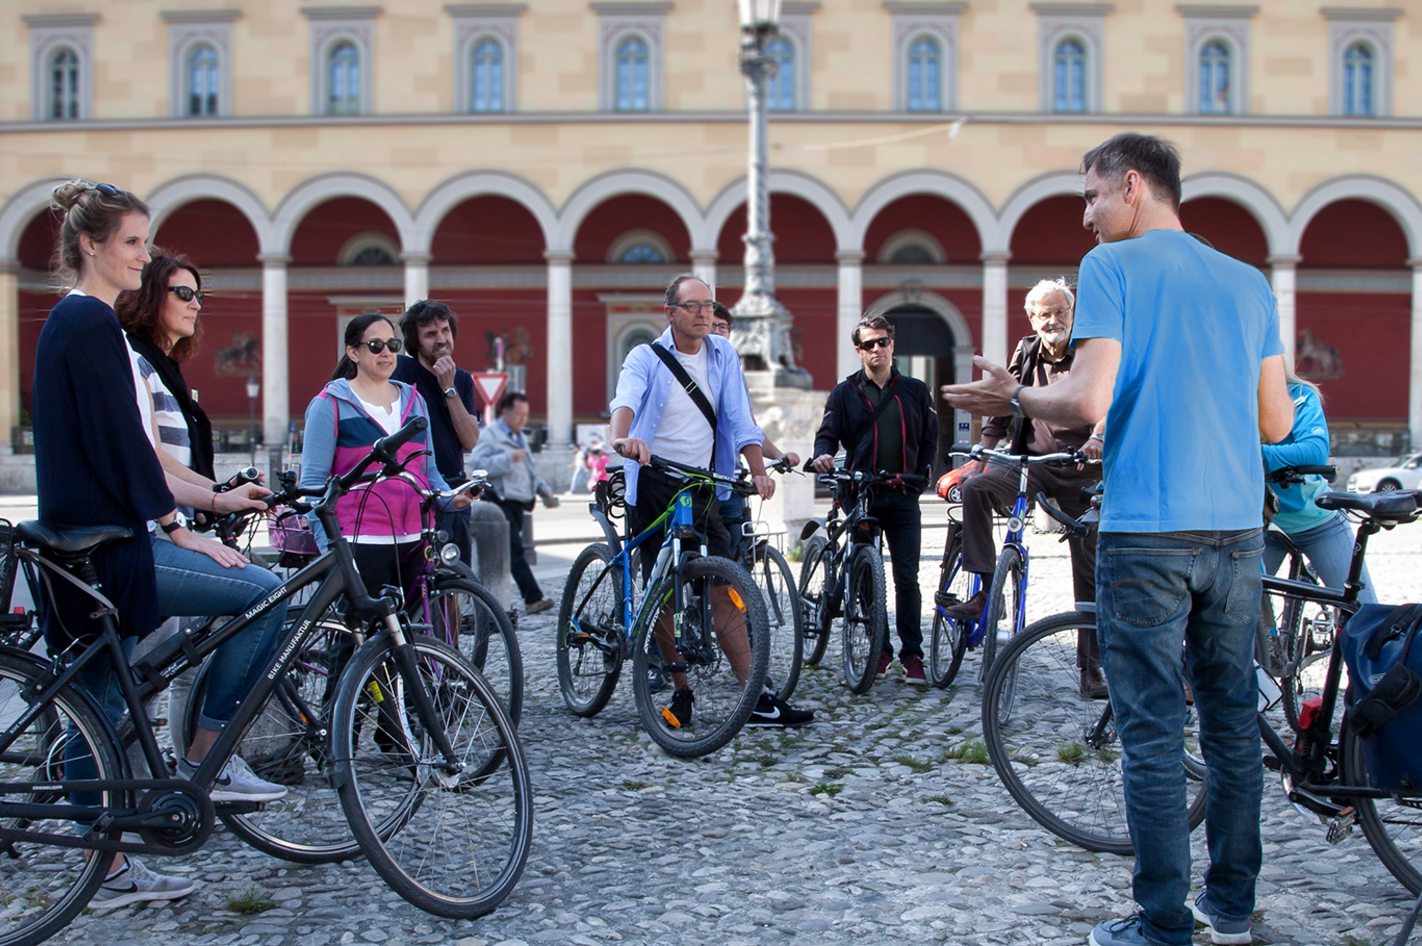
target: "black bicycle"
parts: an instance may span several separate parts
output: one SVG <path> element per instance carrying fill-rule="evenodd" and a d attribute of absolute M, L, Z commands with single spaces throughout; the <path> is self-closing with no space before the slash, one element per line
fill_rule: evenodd
<path fill-rule="evenodd" d="M 464 919 L 492 911 L 518 881 L 532 838 L 532 792 L 524 754 L 509 716 L 485 679 L 457 650 L 424 635 L 410 634 L 394 599 L 369 597 L 336 521 L 335 501 L 353 488 L 398 471 L 393 452 L 426 424 L 420 417 L 377 444 L 354 470 L 319 489 L 280 497 L 298 505 L 305 496 L 332 540 L 329 551 L 244 612 L 218 628 L 196 628 L 160 645 L 135 668 L 129 668 L 118 638 L 114 607 L 98 588 L 90 553 L 109 543 L 131 538 L 129 529 L 109 526 L 54 529 L 37 522 L 18 525 L 18 554 L 55 579 L 81 586 L 94 601 L 101 632 L 49 660 L 0 647 L 0 839 L 8 856 L 0 876 L 0 944 L 36 944 L 68 924 L 102 884 L 111 851 L 176 856 L 197 850 L 211 835 L 217 813 L 208 793 L 225 764 L 340 595 L 381 624 L 379 633 L 363 638 L 338 680 L 326 775 L 335 783 L 354 838 L 383 879 L 410 902 L 431 913 Z M 300 618 L 287 629 L 259 679 L 190 781 L 170 778 L 144 705 L 176 675 L 197 664 L 228 639 L 314 584 Z M 110 660 L 149 775 L 135 777 L 113 724 L 76 679 L 85 666 Z"/>

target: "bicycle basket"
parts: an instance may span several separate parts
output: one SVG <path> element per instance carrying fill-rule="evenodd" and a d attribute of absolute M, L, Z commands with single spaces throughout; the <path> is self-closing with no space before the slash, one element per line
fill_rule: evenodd
<path fill-rule="evenodd" d="M 280 566 L 286 568 L 300 567 L 320 553 L 310 525 L 306 517 L 286 507 L 276 507 L 268 524 L 269 537 L 272 548 L 280 554 Z"/>

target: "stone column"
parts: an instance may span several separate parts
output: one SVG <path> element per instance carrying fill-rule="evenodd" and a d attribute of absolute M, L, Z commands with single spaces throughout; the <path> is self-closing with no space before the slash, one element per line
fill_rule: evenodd
<path fill-rule="evenodd" d="M 712 289 L 714 299 L 716 294 L 717 262 L 718 252 L 714 250 L 694 250 L 690 251 L 691 270 L 699 279 Z"/>
<path fill-rule="evenodd" d="M 0 261 L 0 444 L 9 446 L 13 426 L 19 423 L 20 399 L 20 369 L 18 313 L 18 264 L 13 260 Z"/>
<path fill-rule="evenodd" d="M 1009 253 L 984 253 L 981 257 L 983 264 L 983 288 L 981 352 L 985 358 L 999 365 L 1005 365 L 1008 357 L 1008 329 L 1007 325 L 1008 279 L 1007 263 L 1010 257 Z"/>
<path fill-rule="evenodd" d="M 1409 428 L 1411 435 L 1411 449 L 1416 450 L 1422 442 L 1422 256 L 1408 261 L 1412 269 L 1411 326 L 1408 404 Z"/>
<path fill-rule="evenodd" d="M 1287 360 L 1292 363 L 1294 356 L 1297 331 L 1296 324 L 1296 267 L 1299 260 L 1298 256 L 1281 255 L 1269 257 L 1267 261 L 1271 268 L 1271 282 L 1276 299 L 1280 328 L 1280 334 Z"/>
<path fill-rule="evenodd" d="M 548 251 L 544 254 L 548 263 L 547 286 L 547 414 L 550 445 L 568 445 L 573 439 L 572 379 L 574 371 L 572 341 L 571 276 L 572 253 Z"/>
<path fill-rule="evenodd" d="M 287 439 L 290 418 L 289 405 L 287 264 L 290 258 L 282 254 L 264 254 L 258 257 L 263 266 L 262 339 L 262 418 L 266 445 L 283 445 Z"/>
<path fill-rule="evenodd" d="M 429 264 L 432 257 L 428 253 L 407 253 L 402 255 L 405 268 L 404 289 L 405 303 L 407 307 L 418 301 L 429 297 Z"/>
<path fill-rule="evenodd" d="M 861 364 L 852 342 L 852 333 L 863 313 L 862 262 L 865 254 L 858 251 L 843 251 L 836 254 L 838 265 L 838 301 L 835 344 L 836 358 L 836 374 L 833 381 L 837 382 L 860 368 Z"/>

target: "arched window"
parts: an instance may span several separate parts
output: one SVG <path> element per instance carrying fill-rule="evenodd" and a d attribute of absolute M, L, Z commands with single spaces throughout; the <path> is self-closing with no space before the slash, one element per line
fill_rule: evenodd
<path fill-rule="evenodd" d="M 623 264 L 661 264 L 666 262 L 661 250 L 649 243 L 637 243 L 625 250 L 617 261 Z"/>
<path fill-rule="evenodd" d="M 628 37 L 618 44 L 615 57 L 616 67 L 615 111 L 649 111 L 649 53 L 647 44 L 638 37 Z"/>
<path fill-rule="evenodd" d="M 194 47 L 189 51 L 186 61 L 187 87 L 187 115 L 192 116 L 214 116 L 218 114 L 219 57 L 217 51 L 210 45 L 204 43 Z"/>
<path fill-rule="evenodd" d="M 793 45 L 783 37 L 778 37 L 765 46 L 765 56 L 777 64 L 777 73 L 767 84 L 767 106 L 768 110 L 793 111 L 796 107 L 795 82 L 795 51 Z"/>
<path fill-rule="evenodd" d="M 73 48 L 63 47 L 54 53 L 50 59 L 50 106 L 48 113 L 50 118 L 60 120 L 79 119 L 80 95 L 80 63 L 78 54 Z"/>
<path fill-rule="evenodd" d="M 1087 110 L 1086 83 L 1087 52 L 1081 41 L 1069 38 L 1056 45 L 1053 56 L 1054 81 L 1053 86 L 1053 107 L 1055 112 L 1083 112 Z"/>
<path fill-rule="evenodd" d="M 360 110 L 360 54 L 355 45 L 349 42 L 342 42 L 333 47 L 328 55 L 329 69 L 329 84 L 327 113 L 337 115 L 358 114 Z"/>
<path fill-rule="evenodd" d="M 475 112 L 502 112 L 504 108 L 504 53 L 502 45 L 494 39 L 486 38 L 476 43 L 472 51 L 472 69 L 471 110 Z"/>
<path fill-rule="evenodd" d="M 937 42 L 927 37 L 920 37 L 910 45 L 907 60 L 907 91 L 906 102 L 908 111 L 938 111 L 942 109 L 941 94 L 941 48 Z"/>
<path fill-rule="evenodd" d="M 1345 50 L 1343 58 L 1343 68 L 1342 111 L 1345 116 L 1374 116 L 1374 54 L 1370 47 L 1362 43 L 1355 43 Z"/>
<path fill-rule="evenodd" d="M 1218 39 L 1205 43 L 1200 52 L 1200 62 L 1199 108 L 1202 113 L 1226 114 L 1233 112 L 1231 96 L 1231 56 L 1229 48 Z"/>

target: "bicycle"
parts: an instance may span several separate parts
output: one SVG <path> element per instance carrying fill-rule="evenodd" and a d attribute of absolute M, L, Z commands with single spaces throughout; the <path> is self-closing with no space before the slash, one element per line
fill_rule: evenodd
<path fill-rule="evenodd" d="M 828 643 L 830 621 L 840 618 L 843 670 L 847 687 L 855 694 L 867 693 L 875 678 L 877 663 L 886 646 L 888 631 L 885 576 L 880 546 L 883 536 L 877 520 L 868 513 L 874 489 L 913 488 L 925 485 L 926 478 L 910 474 L 871 473 L 838 471 L 818 476 L 820 481 L 834 488 L 830 511 L 824 521 L 811 519 L 800 535 L 805 547 L 798 589 L 804 614 L 803 624 L 811 652 L 808 664 L 819 664 Z M 841 519 L 840 513 L 847 505 L 842 494 L 853 490 L 853 508 Z"/>
<path fill-rule="evenodd" d="M 722 747 L 737 735 L 756 706 L 766 674 L 769 648 L 765 607 L 761 594 L 742 566 L 726 558 L 702 555 L 703 540 L 693 526 L 693 501 L 693 492 L 720 485 L 743 492 L 747 487 L 733 479 L 653 456 L 647 467 L 681 479 L 682 486 L 661 516 L 637 536 L 617 537 L 617 544 L 599 543 L 586 547 L 573 564 L 565 584 L 556 631 L 557 665 L 560 691 L 570 711 L 583 718 L 595 716 L 605 707 L 617 684 L 625 659 L 632 657 L 634 697 L 642 726 L 669 755 L 699 757 Z M 694 711 L 689 724 L 656 700 L 650 673 L 656 655 L 665 674 L 684 673 L 693 681 Z M 713 623 L 712 596 L 720 586 L 744 621 L 748 654 L 743 675 L 736 672 L 726 651 L 741 646 L 735 629 L 724 635 Z M 664 536 L 652 570 L 640 594 L 633 576 L 640 573 L 635 560 L 647 538 L 660 530 Z M 611 489 L 599 489 L 599 518 L 610 533 L 615 497 Z"/>
<path fill-rule="evenodd" d="M 1280 697 L 1278 685 L 1262 666 L 1255 665 L 1260 691 L 1258 722 L 1265 749 L 1264 767 L 1279 774 L 1286 796 L 1296 808 L 1319 818 L 1331 843 L 1339 842 L 1358 826 L 1384 866 L 1415 896 L 1422 890 L 1422 832 L 1422 789 L 1377 789 L 1369 783 L 1358 738 L 1346 715 L 1337 715 L 1344 665 L 1341 634 L 1333 635 L 1321 695 L 1301 721 L 1304 731 L 1292 742 L 1276 731 L 1265 714 Z M 984 734 L 998 772 L 1021 806 L 1038 822 L 1060 836 L 1094 850 L 1129 853 L 1121 798 L 1103 799 L 1101 766 L 1088 773 L 1095 778 L 1054 776 L 1049 765 L 1012 762 L 1013 751 L 1003 749 L 1009 739 L 1016 742 L 1018 752 L 1046 760 L 1055 750 L 1040 734 L 1032 737 L 1034 747 L 1023 750 L 1024 731 L 1004 732 L 988 705 L 989 693 L 984 704 Z M 1268 575 L 1261 577 L 1265 592 L 1354 614 L 1369 539 L 1378 532 L 1418 520 L 1420 492 L 1395 491 L 1365 495 L 1329 491 L 1314 498 L 1319 508 L 1353 512 L 1360 517 L 1348 578 L 1342 590 Z M 1024 703 L 1028 686 L 1052 693 L 1058 704 L 1070 706 L 1068 688 L 1048 682 L 1072 678 L 1061 671 L 1069 649 L 1063 644 L 1051 647 L 1052 636 L 1070 628 L 1095 625 L 1094 615 L 1076 612 L 1045 618 L 1005 650 L 1000 667 L 990 676 L 989 689 L 1003 675 L 1009 661 L 1023 665 L 1016 699 L 1024 717 L 1032 707 Z M 1076 706 L 1077 724 L 1072 730 L 1105 739 L 1112 738 L 1110 703 L 1083 713 Z M 1186 777 L 1204 779 L 1208 776 L 1193 758 L 1187 740 Z M 1194 806 L 1201 797 L 1198 792 L 1191 808 L 1191 826 L 1197 824 Z M 1095 821 L 1088 822 L 1081 809 L 1089 807 Z"/>
<path fill-rule="evenodd" d="M 385 474 L 395 471 L 394 450 L 424 427 L 421 417 L 378 443 L 348 475 L 332 478 L 324 488 L 279 497 L 293 501 L 320 496 L 312 508 L 333 540 L 327 553 L 221 627 L 192 629 L 162 644 L 135 668 L 128 668 L 111 604 L 98 588 L 89 555 L 98 547 L 132 537 L 127 527 L 53 528 L 33 522 L 17 526 L 23 558 L 60 580 L 80 586 L 97 604 L 98 636 L 48 660 L 0 646 L 0 838 L 10 865 L 0 877 L 0 905 L 9 921 L 0 927 L 0 946 L 38 943 L 69 923 L 101 885 L 110 859 L 97 852 L 182 855 L 200 848 L 212 834 L 217 812 L 209 793 L 221 770 L 335 600 L 344 594 L 359 612 L 377 616 L 382 628 L 362 642 L 340 678 L 332 728 L 329 771 L 359 846 L 385 882 L 416 906 L 445 917 L 470 918 L 493 910 L 518 881 L 531 841 L 532 792 L 524 755 L 507 712 L 483 678 L 458 651 L 423 635 L 408 635 L 393 601 L 368 596 L 335 519 L 335 501 L 357 485 L 382 476 L 365 471 L 379 462 Z M 170 778 L 144 704 L 173 678 L 297 593 L 315 585 L 298 621 L 284 633 L 261 676 L 190 780 Z M 134 778 L 113 723 L 76 680 L 89 663 L 109 659 L 150 778 Z M 123 840 L 127 831 L 138 833 L 140 841 Z"/>

